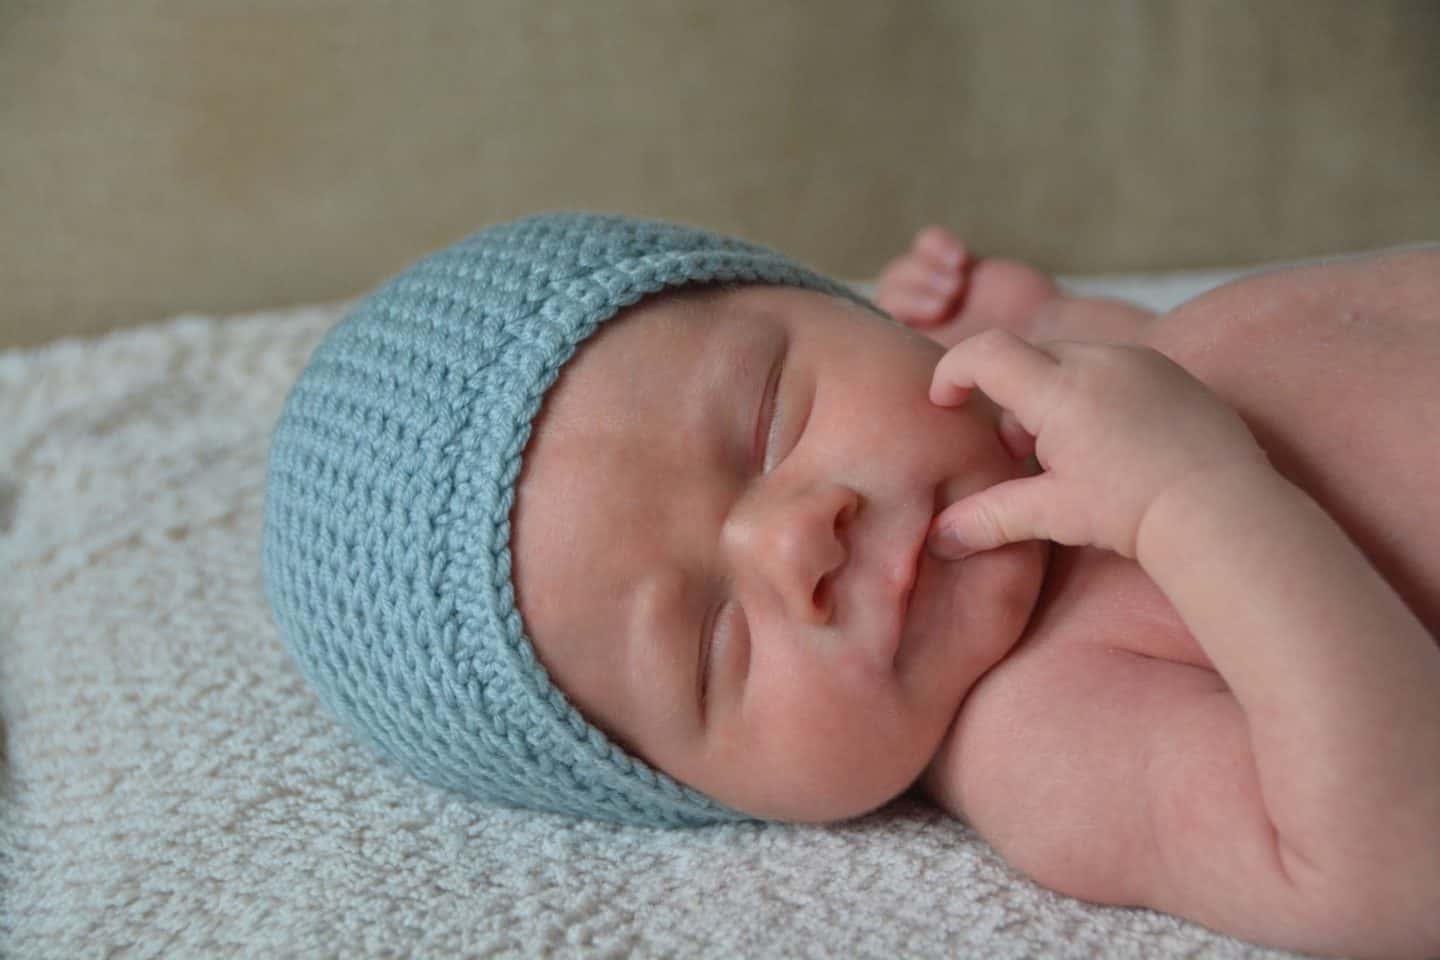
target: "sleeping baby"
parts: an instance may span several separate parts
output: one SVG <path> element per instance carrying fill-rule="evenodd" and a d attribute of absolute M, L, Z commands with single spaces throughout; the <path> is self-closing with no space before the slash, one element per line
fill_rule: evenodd
<path fill-rule="evenodd" d="M 1068 297 L 1042 274 L 1017 262 L 973 257 L 945 230 L 929 229 L 881 275 L 875 303 L 763 247 L 676 225 L 589 214 L 550 214 L 490 228 L 421 261 L 368 296 L 320 343 L 290 395 L 272 440 L 263 547 L 265 589 L 285 642 L 322 699 L 367 745 L 422 779 L 494 803 L 646 825 L 694 825 L 749 818 L 818 823 L 857 817 L 913 790 L 971 825 L 1017 868 L 1047 887 L 1093 902 L 1150 906 L 1259 943 L 1321 953 L 1409 957 L 1440 955 L 1440 376 L 1440 248 L 1414 249 L 1257 275 L 1216 289 L 1158 317 L 1121 303 Z"/>

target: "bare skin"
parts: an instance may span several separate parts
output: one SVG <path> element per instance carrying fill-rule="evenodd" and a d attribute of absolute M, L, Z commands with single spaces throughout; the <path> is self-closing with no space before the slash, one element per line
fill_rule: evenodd
<path fill-rule="evenodd" d="M 1153 314 L 1117 299 L 1065 297 L 1051 278 L 1028 264 L 1010 259 L 975 256 L 961 240 L 943 227 L 931 226 L 919 231 L 908 249 L 887 264 L 876 280 L 875 302 L 902 323 L 949 347 L 984 329 L 1003 328 L 1029 339 L 1098 339 L 1128 342 L 1136 340 L 1141 329 L 1153 318 Z"/>
<path fill-rule="evenodd" d="M 727 804 L 788 820 L 833 820 L 869 810 L 913 785 L 974 826 L 1010 861 L 1044 885 L 1095 902 L 1152 906 L 1257 942 L 1320 953 L 1423 957 L 1440 953 L 1440 500 L 1440 377 L 1440 250 L 1417 251 L 1268 275 L 1225 286 L 1159 317 L 1105 301 L 1066 299 L 1038 270 L 946 249 L 944 231 L 929 231 L 882 275 L 877 301 L 933 344 L 808 291 L 750 287 L 705 300 L 644 302 L 585 347 L 552 391 L 526 457 L 513 520 L 516 594 L 541 660 L 586 715 L 639 756 Z M 917 288 L 933 270 L 956 272 L 951 291 L 924 308 Z M 958 551 L 925 535 L 958 531 Z M 736 323 L 747 337 L 714 339 Z"/>
<path fill-rule="evenodd" d="M 969 551 L 1038 536 L 1076 547 L 1058 552 L 1024 641 L 973 690 L 923 784 L 937 802 L 973 823 L 1009 860 L 1047 886 L 1093 901 L 1150 905 L 1250 939 L 1322 953 L 1425 957 L 1440 952 L 1440 582 L 1440 501 L 1434 482 L 1440 409 L 1440 253 L 1433 249 L 1261 276 L 1224 287 L 1162 316 L 1055 296 L 1013 313 L 950 311 L 918 320 L 962 343 L 938 367 L 931 399 L 949 403 L 977 384 L 1027 424 L 1046 473 L 991 488 L 937 517 L 937 528 L 954 524 Z M 928 251 L 913 249 L 881 284 L 892 293 Z M 1008 327 L 1011 333 L 969 337 L 971 324 Z"/>

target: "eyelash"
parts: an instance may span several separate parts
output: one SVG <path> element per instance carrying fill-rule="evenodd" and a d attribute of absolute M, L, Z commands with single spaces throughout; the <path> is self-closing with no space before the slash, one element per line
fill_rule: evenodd
<path fill-rule="evenodd" d="M 776 366 L 766 383 L 757 424 L 757 432 L 762 438 L 759 444 L 758 456 L 759 460 L 758 469 L 763 473 L 772 443 L 778 410 L 779 388 L 785 370 L 785 360 L 783 355 L 777 362 Z"/>
<path fill-rule="evenodd" d="M 699 698 L 702 708 L 706 705 L 714 667 L 714 648 L 721 631 L 721 624 L 725 617 L 736 615 L 744 616 L 737 603 L 725 602 L 716 607 L 708 625 L 704 637 L 704 645 L 701 652 L 702 663 L 700 669 L 700 694 Z M 725 642 L 730 643 L 738 642 L 734 637 L 727 636 Z M 733 633 L 739 626 L 732 626 L 727 633 Z"/>
<path fill-rule="evenodd" d="M 711 682 L 711 658 L 720 618 L 724 611 L 724 603 L 714 608 L 712 615 L 709 618 L 702 636 L 702 646 L 700 652 L 699 681 L 699 702 L 702 708 L 706 706 Z"/>

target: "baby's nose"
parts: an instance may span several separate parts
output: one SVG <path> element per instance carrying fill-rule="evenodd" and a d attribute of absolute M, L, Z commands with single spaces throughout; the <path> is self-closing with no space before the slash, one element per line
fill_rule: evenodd
<path fill-rule="evenodd" d="M 850 557 L 849 527 L 859 507 L 859 495 L 843 485 L 829 484 L 754 504 L 733 519 L 724 532 L 741 580 L 752 580 L 781 604 L 785 615 L 809 625 L 824 625 L 834 617 L 834 583 Z"/>

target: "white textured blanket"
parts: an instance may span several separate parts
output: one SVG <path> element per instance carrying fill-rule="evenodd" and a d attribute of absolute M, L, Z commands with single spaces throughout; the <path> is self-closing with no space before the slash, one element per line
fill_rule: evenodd
<path fill-rule="evenodd" d="M 0 954 L 7 957 L 528 955 L 677 956 L 1279 957 L 1149 910 L 1099 908 L 1050 893 L 1019 877 L 968 829 L 928 808 L 902 803 L 853 823 L 827 828 L 749 825 L 671 832 L 631 829 L 479 806 L 406 779 L 376 762 L 331 722 L 295 671 L 267 615 L 260 584 L 258 548 L 268 435 L 287 390 L 319 336 L 340 314 L 335 306 L 226 319 L 187 317 L 102 338 L 0 355 L 0 717 L 5 731 L 0 816 Z M 1195 276 L 1099 287 L 1163 306 L 1221 278 Z"/>

